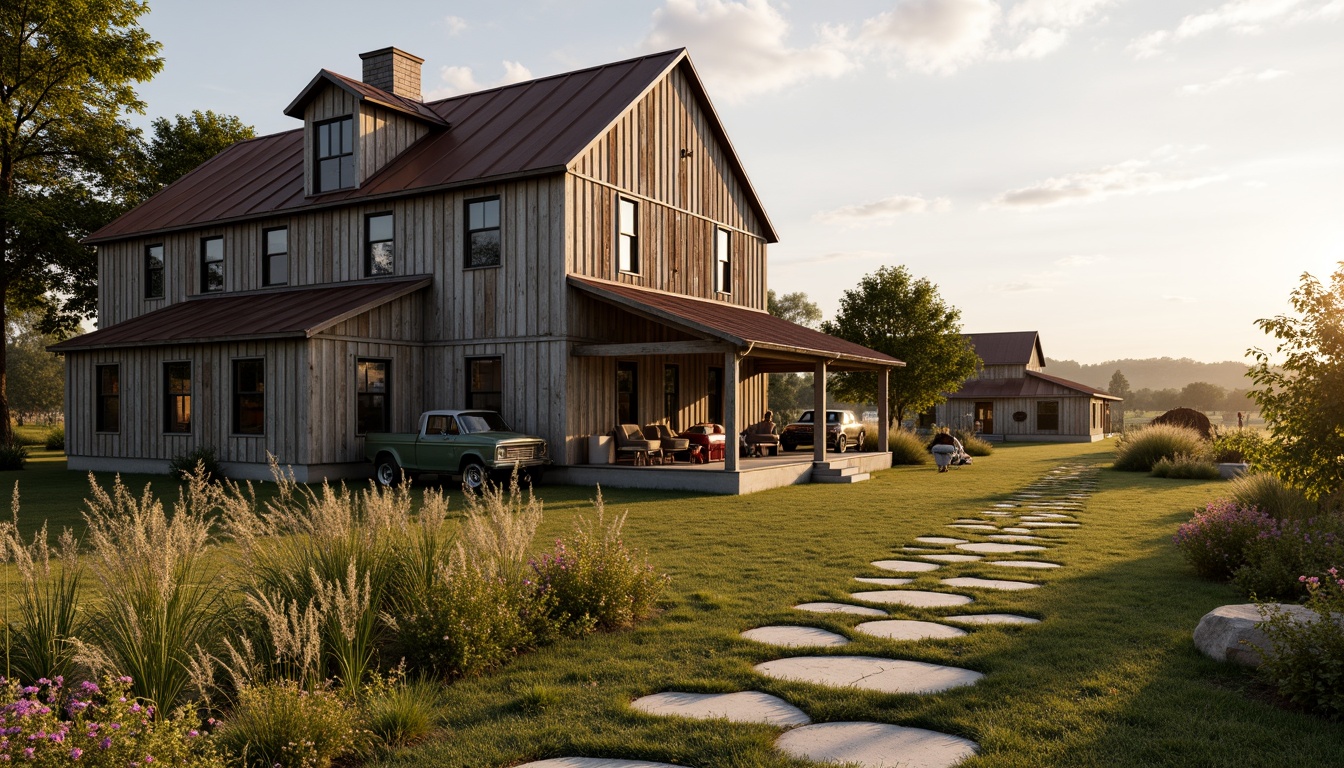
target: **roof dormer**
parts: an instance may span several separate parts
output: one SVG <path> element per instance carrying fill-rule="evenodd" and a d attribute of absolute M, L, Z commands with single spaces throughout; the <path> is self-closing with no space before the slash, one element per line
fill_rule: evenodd
<path fill-rule="evenodd" d="M 363 82 L 322 69 L 285 110 L 286 115 L 305 120 L 305 191 L 310 196 L 357 188 L 418 140 L 432 131 L 447 130 L 450 125 L 420 100 L 420 68 L 424 60 L 393 47 L 363 53 Z"/>

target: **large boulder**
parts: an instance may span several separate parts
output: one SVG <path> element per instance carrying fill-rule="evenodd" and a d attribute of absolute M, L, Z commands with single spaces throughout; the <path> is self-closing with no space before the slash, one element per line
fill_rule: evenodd
<path fill-rule="evenodd" d="M 1206 614 L 1201 620 L 1194 632 L 1194 642 L 1198 649 L 1206 655 L 1218 661 L 1229 661 L 1253 667 L 1259 666 L 1262 661 L 1262 653 L 1271 650 L 1271 644 L 1267 636 L 1256 625 L 1274 612 L 1281 611 L 1288 613 L 1295 621 L 1314 621 L 1319 617 L 1316 613 L 1300 605 L 1268 603 L 1263 605 L 1245 604 L 1221 606 Z M 1262 606 L 1267 612 L 1264 618 L 1261 614 Z"/>

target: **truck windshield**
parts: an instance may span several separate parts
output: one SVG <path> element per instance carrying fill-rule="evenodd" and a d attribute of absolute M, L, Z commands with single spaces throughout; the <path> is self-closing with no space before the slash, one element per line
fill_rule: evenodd
<path fill-rule="evenodd" d="M 462 433 L 469 434 L 493 431 L 511 431 L 509 427 L 497 413 L 485 411 L 486 412 L 472 412 L 459 414 L 457 418 Z"/>

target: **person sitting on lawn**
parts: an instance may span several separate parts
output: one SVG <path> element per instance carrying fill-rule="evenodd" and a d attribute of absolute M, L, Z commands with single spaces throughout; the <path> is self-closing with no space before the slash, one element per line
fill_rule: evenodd
<path fill-rule="evenodd" d="M 948 467 L 957 456 L 964 454 L 961 444 L 955 437 L 950 434 L 947 428 L 943 428 L 933 439 L 931 445 L 931 450 L 934 455 L 936 465 L 939 472 L 948 472 Z"/>

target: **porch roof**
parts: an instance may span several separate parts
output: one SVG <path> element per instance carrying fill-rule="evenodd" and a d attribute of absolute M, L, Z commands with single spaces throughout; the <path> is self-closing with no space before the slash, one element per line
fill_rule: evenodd
<path fill-rule="evenodd" d="M 115 347 L 215 342 L 248 339 L 309 338 L 336 324 L 430 285 L 433 279 L 427 275 L 407 278 L 274 290 L 216 296 L 194 297 L 111 326 L 52 345 L 49 350 L 57 353 Z"/>
<path fill-rule="evenodd" d="M 721 341 L 747 351 L 746 355 L 762 359 L 779 361 L 779 371 L 798 370 L 798 362 L 804 359 L 826 359 L 832 370 L 867 370 L 905 366 L 904 362 L 880 352 L 773 316 L 763 311 L 711 300 L 669 293 L 618 283 L 571 275 L 567 279 L 571 286 L 599 300 L 703 338 Z M 758 364 L 758 369 L 767 370 L 771 363 Z"/>

